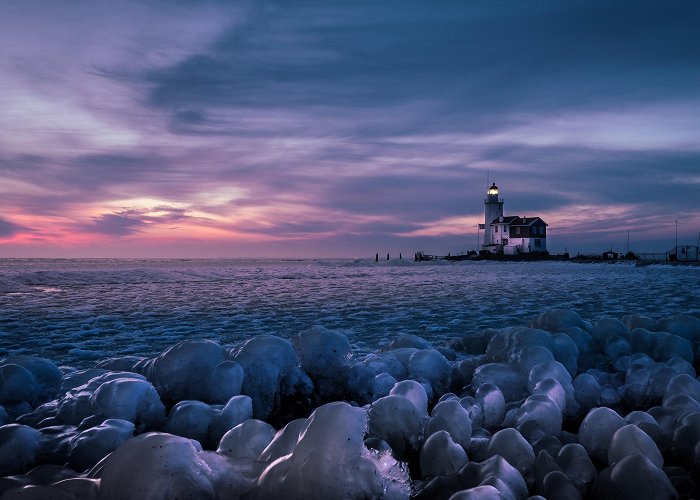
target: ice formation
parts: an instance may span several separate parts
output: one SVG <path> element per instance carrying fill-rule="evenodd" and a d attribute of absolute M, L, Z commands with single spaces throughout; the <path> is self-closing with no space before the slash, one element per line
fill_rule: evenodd
<path fill-rule="evenodd" d="M 23 355 L 0 359 L 0 476 L 0 500 L 17 498 L 98 499 L 153 498 L 379 498 L 383 499 L 560 498 L 696 498 L 700 492 L 700 383 L 696 369 L 700 353 L 700 319 L 685 315 L 656 320 L 637 315 L 588 323 L 572 310 L 550 310 L 534 318 L 530 326 L 485 330 L 441 346 L 411 334 L 401 334 L 375 352 L 359 355 L 343 333 L 315 326 L 289 339 L 260 334 L 238 345 L 224 346 L 210 340 L 185 340 L 150 358 L 112 357 L 82 371 L 58 366 L 48 359 Z"/>

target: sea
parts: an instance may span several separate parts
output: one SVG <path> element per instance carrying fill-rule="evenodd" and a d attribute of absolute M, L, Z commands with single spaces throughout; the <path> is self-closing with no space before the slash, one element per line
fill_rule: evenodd
<path fill-rule="evenodd" d="M 357 357 L 373 351 L 402 332 L 418 335 L 438 346 L 485 329 L 528 325 L 534 316 L 550 308 L 573 309 L 589 322 L 636 313 L 659 319 L 668 315 L 685 314 L 700 316 L 700 267 L 678 267 L 663 265 L 636 267 L 630 263 L 522 262 L 433 262 L 354 260 L 163 259 L 0 259 L 0 356 L 26 354 L 45 356 L 64 366 L 83 368 L 108 357 L 130 355 L 149 357 L 184 339 L 210 339 L 232 347 L 256 335 L 270 334 L 288 338 L 317 324 L 346 334 Z"/>

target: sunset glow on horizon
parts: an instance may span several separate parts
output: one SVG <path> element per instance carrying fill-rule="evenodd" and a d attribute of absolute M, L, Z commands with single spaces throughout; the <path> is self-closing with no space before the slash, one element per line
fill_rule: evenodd
<path fill-rule="evenodd" d="M 602 3 L 409 2 L 164 2 L 29 2 L 9 0 L 0 7 L 0 257 L 366 257 L 387 252 L 457 253 L 477 248 L 477 224 L 482 222 L 487 176 L 499 184 L 507 215 L 540 216 L 548 223 L 548 249 L 553 252 L 624 250 L 628 230 L 634 251 L 665 252 L 673 246 L 676 220 L 679 243 L 696 245 L 700 235 L 700 41 L 697 33 L 700 4 L 615 1 Z"/>

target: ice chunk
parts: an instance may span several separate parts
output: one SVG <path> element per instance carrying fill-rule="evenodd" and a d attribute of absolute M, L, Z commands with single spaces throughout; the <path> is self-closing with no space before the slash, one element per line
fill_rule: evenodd
<path fill-rule="evenodd" d="M 554 353 L 556 360 L 560 362 L 565 367 L 572 377 L 576 376 L 578 369 L 579 348 L 574 340 L 569 336 L 563 333 L 560 333 L 552 335 L 552 339 L 554 346 Z"/>
<path fill-rule="evenodd" d="M 595 482 L 593 494 L 595 498 L 614 500 L 637 500 L 641 498 L 653 500 L 672 499 L 678 498 L 676 492 L 666 474 L 645 456 L 640 453 L 636 453 L 625 457 L 614 465 L 602 471 Z"/>
<path fill-rule="evenodd" d="M 408 361 L 408 377 L 419 382 L 428 382 L 433 390 L 433 394 L 438 397 L 449 390 L 451 371 L 451 366 L 442 354 L 435 350 L 418 350 L 411 355 Z"/>
<path fill-rule="evenodd" d="M 248 419 L 227 432 L 222 438 L 218 446 L 217 452 L 235 459 L 244 459 L 252 461 L 258 458 L 263 451 L 272 441 L 276 433 L 274 428 L 265 422 L 253 419 Z"/>
<path fill-rule="evenodd" d="M 633 330 L 637 328 L 642 328 L 650 330 L 653 329 L 656 323 L 654 320 L 648 317 L 635 313 L 636 314 L 625 315 L 622 319 L 623 323 L 627 326 L 628 330 Z"/>
<path fill-rule="evenodd" d="M 584 447 L 577 443 L 570 443 L 563 446 L 559 451 L 556 461 L 562 472 L 564 472 L 573 486 L 575 486 L 582 495 L 585 495 L 593 484 L 597 476 L 597 471 L 595 466 L 589 457 Z"/>
<path fill-rule="evenodd" d="M 592 337 L 600 344 L 604 343 L 608 338 L 619 337 L 624 338 L 628 336 L 629 332 L 628 326 L 621 321 L 613 318 L 604 318 L 595 323 L 595 324 L 591 330 Z"/>
<path fill-rule="evenodd" d="M 99 461 L 133 436 L 135 425 L 131 422 L 119 419 L 107 419 L 101 424 L 83 431 L 70 441 L 69 465 L 76 470 L 83 471 L 93 466 Z"/>
<path fill-rule="evenodd" d="M 438 431 L 447 431 L 450 435 L 453 441 L 460 445 L 466 450 L 468 447 L 472 432 L 472 423 L 469 414 L 464 407 L 460 404 L 459 400 L 453 399 L 438 403 L 433 409 L 432 416 L 427 425 L 425 431 L 425 436 L 428 437 Z"/>
<path fill-rule="evenodd" d="M 661 320 L 653 327 L 654 330 L 668 332 L 686 339 L 697 344 L 700 340 L 700 319 L 694 316 L 688 315 L 677 315 L 668 317 Z"/>
<path fill-rule="evenodd" d="M 563 413 L 561 408 L 545 394 L 534 394 L 526 399 L 517 411 L 516 420 L 517 429 L 532 442 L 546 435 L 552 435 L 557 436 L 561 432 L 562 426 L 562 417 Z"/>
<path fill-rule="evenodd" d="M 210 378 L 215 367 L 225 359 L 225 350 L 218 343 L 208 340 L 184 340 L 168 348 L 151 362 L 146 371 L 146 375 L 160 393 L 164 400 L 175 402 L 185 400 L 197 400 L 209 402 L 209 394 Z"/>
<path fill-rule="evenodd" d="M 464 447 L 455 443 L 447 431 L 441 430 L 430 435 L 421 449 L 420 454 L 420 465 L 422 477 L 427 478 L 442 475 L 448 475 L 456 473 L 459 469 L 467 463 L 468 459 Z"/>
<path fill-rule="evenodd" d="M 681 374 L 671 379 L 666 388 L 666 393 L 664 396 L 664 400 L 676 395 L 682 394 L 690 397 L 699 402 L 700 402 L 700 382 L 694 378 L 686 374 Z"/>
<path fill-rule="evenodd" d="M 428 415 L 428 398 L 424 386 L 413 380 L 407 380 L 396 383 L 389 393 L 392 395 L 398 395 L 406 397 L 410 401 L 411 401 L 421 415 Z"/>
<path fill-rule="evenodd" d="M 381 397 L 388 395 L 397 382 L 392 376 L 387 373 L 380 373 L 373 378 L 372 385 L 372 390 L 373 400 L 379 399 Z"/>
<path fill-rule="evenodd" d="M 490 457 L 498 455 L 502 457 L 507 461 L 524 476 L 529 475 L 534 467 L 535 457 L 532 447 L 516 429 L 510 428 L 506 428 L 495 433 L 492 437 L 488 447 L 487 454 Z"/>
<path fill-rule="evenodd" d="M 505 363 L 488 363 L 478 367 L 475 372 L 472 382 L 472 388 L 477 389 L 484 384 L 491 384 L 498 387 L 504 397 L 506 402 L 510 402 L 522 399 L 527 395 L 527 377 L 517 369 Z"/>
<path fill-rule="evenodd" d="M 199 401 L 183 401 L 174 406 L 168 416 L 165 428 L 166 432 L 199 441 L 201 445 L 207 448 L 215 447 L 225 433 L 240 423 L 252 417 L 252 400 L 247 396 L 234 396 L 224 407 L 216 406 L 211 406 Z"/>
<path fill-rule="evenodd" d="M 102 500 L 122 500 L 130 498 L 147 498 L 152 500 L 182 498 L 213 499 L 217 496 L 212 471 L 208 463 L 202 457 L 202 449 L 196 441 L 164 433 L 146 433 L 130 439 L 111 454 L 101 463 L 101 482 L 100 495 Z"/>
<path fill-rule="evenodd" d="M 590 324 L 582 319 L 575 311 L 564 309 L 550 309 L 542 313 L 532 320 L 532 327 L 543 329 L 553 333 L 563 332 L 566 328 L 573 327 L 577 327 L 587 331 L 592 329 Z"/>
<path fill-rule="evenodd" d="M 403 348 L 426 349 L 433 349 L 432 344 L 426 340 L 418 336 L 411 334 L 403 333 L 395 337 L 390 343 L 383 347 L 382 347 L 380 351 L 384 351 Z"/>
<path fill-rule="evenodd" d="M 700 443 L 700 412 L 693 412 L 685 415 L 681 417 L 673 433 L 671 449 L 671 453 L 674 458 L 681 463 L 688 465 L 692 465 L 697 456 L 696 452 L 698 443 Z"/>
<path fill-rule="evenodd" d="M 391 394 L 371 404 L 369 411 L 369 433 L 387 442 L 391 448 L 395 457 L 401 461 L 409 455 L 418 451 L 421 444 L 427 418 L 407 397 L 395 394 Z"/>
<path fill-rule="evenodd" d="M 40 403 L 47 401 L 56 395 L 61 383 L 62 374 L 54 362 L 48 359 L 34 356 L 26 356 L 12 356 L 2 361 L 1 365 L 12 364 L 19 365 L 30 372 L 33 376 L 36 383 L 36 400 Z M 1 393 L 3 384 L 0 380 L 0 391 Z"/>
<path fill-rule="evenodd" d="M 550 350 L 542 346 L 536 345 L 530 345 L 516 351 L 513 356 L 513 362 L 521 371 L 528 372 L 534 366 L 540 363 L 554 360 L 554 355 Z"/>
<path fill-rule="evenodd" d="M 479 428 L 483 426 L 483 412 L 481 404 L 473 397 L 467 396 L 459 400 L 460 404 L 464 407 L 468 414 L 472 422 L 472 428 Z"/>
<path fill-rule="evenodd" d="M 635 453 L 639 453 L 645 456 L 654 464 L 659 467 L 663 467 L 664 460 L 658 448 L 652 439 L 647 434 L 634 424 L 630 424 L 622 427 L 615 432 L 610 442 L 608 452 L 608 464 L 613 465 L 627 456 Z"/>
<path fill-rule="evenodd" d="M 223 404 L 227 402 L 234 396 L 240 395 L 244 376 L 243 368 L 237 363 L 233 361 L 227 360 L 216 365 L 212 370 L 209 382 L 208 401 Z"/>
<path fill-rule="evenodd" d="M 576 376 L 572 383 L 575 398 L 582 408 L 586 412 L 600 403 L 601 388 L 596 378 L 588 373 L 583 373 Z"/>
<path fill-rule="evenodd" d="M 323 499 L 332 498 L 378 498 L 388 489 L 396 495 L 402 490 L 406 498 L 410 492 L 408 475 L 402 466 L 385 455 L 373 453 L 365 448 L 363 438 L 367 424 L 367 414 L 365 410 L 352 407 L 346 403 L 337 402 L 324 405 L 316 409 L 309 418 L 292 453 L 270 464 L 261 475 L 256 486 L 251 492 L 251 498 Z M 404 399 L 399 396 L 386 396 Z"/>
<path fill-rule="evenodd" d="M 603 463 L 607 463 L 609 446 L 612 438 L 616 431 L 627 424 L 624 419 L 613 410 L 605 407 L 600 407 L 590 410 L 582 422 L 579 429 L 579 442 L 585 448 L 589 455 Z"/>
<path fill-rule="evenodd" d="M 27 426 L 18 424 L 9 424 L 0 427 L 0 476 L 7 476 L 24 472 L 34 465 L 41 445 L 42 438 L 41 433 L 37 430 Z"/>
<path fill-rule="evenodd" d="M 299 436 L 306 424 L 307 420 L 302 418 L 291 421 L 276 433 L 274 437 L 267 447 L 263 450 L 258 458 L 262 462 L 270 463 L 281 457 L 291 453 L 299 438 Z"/>
<path fill-rule="evenodd" d="M 344 389 L 345 373 L 352 355 L 351 348 L 347 338 L 344 334 L 318 326 L 297 334 L 293 339 L 293 344 L 300 361 L 301 366 L 314 381 L 317 390 L 323 398 L 340 396 Z"/>
<path fill-rule="evenodd" d="M 566 410 L 566 392 L 563 386 L 556 380 L 552 378 L 547 378 L 537 383 L 533 389 L 533 395 L 542 394 L 546 396 L 557 405 L 562 413 Z"/>
<path fill-rule="evenodd" d="M 469 462 L 454 475 L 450 476 L 437 476 L 415 494 L 415 500 L 428 500 L 449 498 L 452 494 L 480 486 L 492 486 L 501 494 L 501 498 L 508 499 L 523 499 L 527 497 L 528 493 L 527 485 L 521 474 L 501 456 L 494 456 L 480 463 L 476 462 Z"/>
<path fill-rule="evenodd" d="M 270 335 L 260 335 L 250 339 L 237 349 L 234 355 L 234 360 L 242 366 L 244 373 L 242 393 L 251 397 L 253 402 L 253 418 L 263 419 L 269 416 L 275 408 L 275 398 L 280 396 L 282 392 L 282 381 L 297 369 L 298 359 L 290 341 Z"/>
<path fill-rule="evenodd" d="M 506 403 L 504 395 L 496 385 L 488 383 L 484 383 L 479 386 L 475 393 L 475 398 L 482 408 L 483 420 L 483 427 L 489 429 L 498 426 L 502 423 L 505 416 L 506 408 Z"/>
<path fill-rule="evenodd" d="M 92 412 L 108 418 L 123 419 L 135 423 L 137 433 L 157 428 L 165 422 L 165 408 L 159 397 L 158 393 L 152 385 L 147 381 L 129 378 L 119 378 L 101 384 L 90 398 Z"/>
<path fill-rule="evenodd" d="M 40 387 L 34 375 L 27 369 L 17 364 L 11 363 L 3 363 L 0 367 L 0 404 L 5 405 L 24 402 L 35 405 L 38 401 Z"/>
<path fill-rule="evenodd" d="M 552 471 L 544 477 L 542 489 L 542 494 L 545 498 L 553 500 L 561 499 L 572 500 L 582 499 L 583 498 L 579 491 L 575 487 L 564 473 L 560 471 Z"/>

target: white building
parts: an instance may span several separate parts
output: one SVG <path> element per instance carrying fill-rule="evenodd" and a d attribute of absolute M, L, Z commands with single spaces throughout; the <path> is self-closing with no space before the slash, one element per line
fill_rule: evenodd
<path fill-rule="evenodd" d="M 515 255 L 529 253 L 546 253 L 546 229 L 547 225 L 541 218 L 537 217 L 503 216 L 503 200 L 498 197 L 499 191 L 495 183 L 488 189 L 485 201 L 485 217 L 484 224 L 479 226 L 484 230 L 483 250 L 495 254 Z"/>
<path fill-rule="evenodd" d="M 683 261 L 696 261 L 700 260 L 698 252 L 698 246 L 684 245 L 679 245 L 668 252 L 670 260 Z"/>

